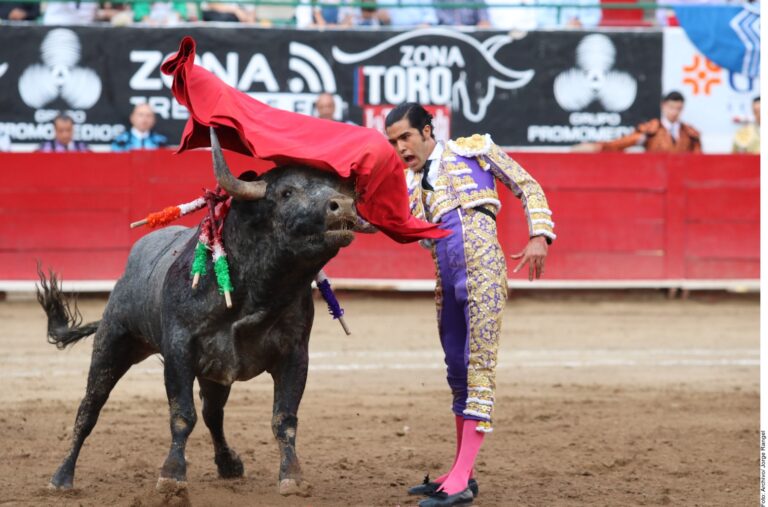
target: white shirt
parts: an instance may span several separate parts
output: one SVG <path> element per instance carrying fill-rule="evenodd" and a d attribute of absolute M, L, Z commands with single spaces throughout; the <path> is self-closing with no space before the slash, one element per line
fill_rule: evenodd
<path fill-rule="evenodd" d="M 150 133 L 149 131 L 143 132 L 138 131 L 135 127 L 132 127 L 131 130 L 133 136 L 140 140 L 145 139 L 149 137 Z"/>
<path fill-rule="evenodd" d="M 307 28 L 311 26 L 314 22 L 313 15 L 313 7 L 309 4 L 309 0 L 301 0 L 300 4 L 296 6 L 295 10 L 296 28 Z"/>
<path fill-rule="evenodd" d="M 556 4 L 563 3 L 558 0 L 538 0 L 537 4 L 543 7 L 532 9 L 538 11 L 538 28 L 563 28 L 570 20 L 577 19 L 583 28 L 593 28 L 599 25 L 602 15 L 599 0 L 577 0 L 567 3 L 580 5 L 582 7 L 567 7 L 558 9 L 557 7 L 544 7 L 548 4 Z"/>
<path fill-rule="evenodd" d="M 438 174 L 439 165 L 444 149 L 442 142 L 437 142 L 432 152 L 428 158 L 429 161 L 434 161 L 430 163 L 430 168 L 427 174 L 427 181 L 432 188 L 435 187 Z"/>
<path fill-rule="evenodd" d="M 528 31 L 536 29 L 538 22 L 538 9 L 535 7 L 509 7 L 509 0 L 485 0 L 488 7 L 489 18 L 493 27 L 498 29 Z M 523 0 L 518 3 L 524 5 L 534 5 L 534 0 Z M 493 7 L 497 4 L 505 5 L 505 7 Z"/>
<path fill-rule="evenodd" d="M 94 22 L 99 4 L 95 2 L 83 2 L 78 5 L 77 2 L 49 2 L 46 6 L 43 16 L 43 25 L 73 25 L 88 24 Z"/>
<path fill-rule="evenodd" d="M 148 17 L 150 21 L 162 25 L 173 26 L 178 24 L 181 20 L 180 15 L 174 10 L 172 2 L 153 2 Z"/>
<path fill-rule="evenodd" d="M 681 125 L 679 121 L 674 123 L 670 122 L 666 117 L 662 116 L 661 119 L 661 123 L 664 127 L 670 134 L 676 143 L 679 139 L 680 129 Z"/>

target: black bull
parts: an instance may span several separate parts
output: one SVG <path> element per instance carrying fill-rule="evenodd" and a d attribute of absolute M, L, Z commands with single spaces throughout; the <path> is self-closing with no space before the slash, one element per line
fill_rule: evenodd
<path fill-rule="evenodd" d="M 199 382 L 204 422 L 211 432 L 219 476 L 227 478 L 243 476 L 243 463 L 226 441 L 223 429 L 223 412 L 233 381 L 246 381 L 267 370 L 275 380 L 272 429 L 280 450 L 279 491 L 284 494 L 301 491 L 301 471 L 295 448 L 298 408 L 307 381 L 308 345 L 314 314 L 310 285 L 315 275 L 339 250 L 352 242 L 357 218 L 350 184 L 328 173 L 301 167 L 282 167 L 269 172 L 261 178 L 234 178 L 227 168 L 217 140 L 212 131 L 214 167 L 218 183 L 234 198 L 223 228 L 234 289 L 231 308 L 227 308 L 217 288 L 209 259 L 208 273 L 194 290 L 190 285 L 190 273 L 198 230 L 175 226 L 150 233 L 133 245 L 125 271 L 111 294 L 100 322 L 81 325 L 77 309 L 70 310 L 53 274 L 49 283 L 42 274 L 38 299 L 48 315 L 48 340 L 61 348 L 96 332 L 85 396 L 80 405 L 74 426 L 72 447 L 51 480 L 52 488 L 72 489 L 77 457 L 113 387 L 131 366 L 158 352 L 163 356 L 165 385 L 170 409 L 171 447 L 159 474 L 158 489 L 168 492 L 186 487 L 185 444 L 197 421 L 192 389 L 195 377 Z"/>

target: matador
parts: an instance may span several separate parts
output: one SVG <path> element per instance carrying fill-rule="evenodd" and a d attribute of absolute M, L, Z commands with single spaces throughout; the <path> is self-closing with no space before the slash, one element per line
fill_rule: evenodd
<path fill-rule="evenodd" d="M 520 260 L 515 271 L 528 264 L 530 279 L 541 277 L 548 246 L 554 239 L 552 215 L 541 187 L 534 178 L 492 141 L 489 135 L 476 135 L 443 143 L 435 140 L 430 115 L 420 104 L 407 103 L 396 107 L 386 118 L 386 129 L 389 140 L 407 166 L 406 175 L 411 212 L 415 217 L 429 221 L 452 233 L 444 238 L 427 241 L 436 265 L 436 300 L 439 335 L 447 367 L 447 379 L 453 395 L 452 409 L 455 416 L 457 450 L 454 463 L 449 472 L 431 482 L 426 478 L 424 483 L 409 490 L 410 494 L 427 495 L 419 507 L 439 507 L 470 504 L 478 489 L 476 480 L 471 477 L 475 459 L 485 434 L 492 431 L 496 384 L 496 368 L 502 315 L 507 297 L 507 270 L 505 258 L 497 237 L 496 217 L 501 206 L 496 187 L 497 180 L 507 186 L 522 203 L 528 224 L 529 240 L 522 252 L 511 257 Z"/>

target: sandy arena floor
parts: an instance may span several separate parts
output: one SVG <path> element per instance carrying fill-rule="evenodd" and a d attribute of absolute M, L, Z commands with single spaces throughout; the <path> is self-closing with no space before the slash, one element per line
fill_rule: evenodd
<path fill-rule="evenodd" d="M 224 419 L 230 443 L 240 454 L 247 470 L 244 479 L 218 479 L 208 432 L 201 418 L 188 443 L 189 497 L 166 500 L 154 492 L 158 471 L 169 446 L 168 412 L 160 362 L 155 356 L 134 367 L 115 389 L 79 459 L 74 492 L 50 493 L 45 486 L 67 450 L 78 403 L 84 391 L 92 342 L 90 338 L 63 353 L 46 343 L 43 313 L 34 301 L 0 301 L 0 405 L 0 505 L 104 506 L 109 505 L 282 506 L 413 506 L 419 500 L 404 493 L 428 471 L 437 476 L 453 461 L 453 419 L 436 332 L 431 296 L 388 297 L 346 293 L 342 298 L 353 335 L 347 338 L 319 301 L 311 345 L 310 376 L 299 415 L 297 446 L 306 479 L 313 485 L 311 498 L 283 497 L 277 494 L 278 451 L 270 430 L 272 383 L 268 375 L 234 386 Z M 529 296 L 511 299 L 507 307 L 499 370 L 495 432 L 487 437 L 476 469 L 481 491 L 476 506 L 662 505 L 741 506 L 757 502 L 759 427 L 759 306 L 757 299 L 703 298 L 688 301 L 670 300 L 655 294 L 600 297 L 575 294 L 567 296 Z M 93 298 L 80 303 L 86 319 L 97 319 L 106 301 Z"/>

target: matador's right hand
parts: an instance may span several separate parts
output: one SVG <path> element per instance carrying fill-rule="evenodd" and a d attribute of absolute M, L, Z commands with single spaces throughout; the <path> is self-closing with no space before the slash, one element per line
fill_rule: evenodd
<path fill-rule="evenodd" d="M 534 278 L 539 279 L 543 273 L 544 263 L 548 250 L 548 245 L 544 236 L 534 236 L 529 241 L 524 250 L 516 254 L 512 254 L 511 258 L 516 260 L 521 259 L 518 265 L 514 268 L 513 272 L 517 273 L 525 264 L 529 264 L 529 280 L 533 281 Z"/>

